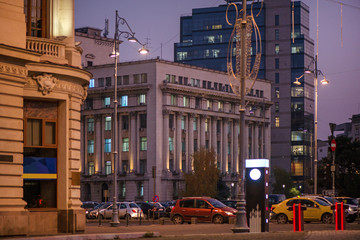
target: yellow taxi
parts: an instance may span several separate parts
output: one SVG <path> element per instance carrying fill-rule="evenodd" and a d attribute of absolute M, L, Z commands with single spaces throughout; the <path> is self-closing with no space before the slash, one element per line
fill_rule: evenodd
<path fill-rule="evenodd" d="M 284 224 L 288 222 L 293 220 L 293 211 L 290 211 L 288 208 L 293 206 L 293 204 L 300 204 L 306 208 L 303 213 L 304 221 L 307 222 L 316 221 L 320 221 L 329 225 L 332 221 L 332 214 L 331 205 L 323 200 L 319 199 L 300 197 L 296 197 L 294 198 L 287 199 L 280 203 L 272 205 L 271 210 L 274 217 L 277 221 L 278 224 Z"/>

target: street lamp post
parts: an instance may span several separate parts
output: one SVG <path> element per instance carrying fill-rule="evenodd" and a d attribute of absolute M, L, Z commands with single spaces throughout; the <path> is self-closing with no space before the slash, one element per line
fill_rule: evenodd
<path fill-rule="evenodd" d="M 114 190 L 112 214 L 112 221 L 110 222 L 110 226 L 115 227 L 120 225 L 119 219 L 117 201 L 117 177 L 118 155 L 118 118 L 117 113 L 118 115 L 117 107 L 118 109 L 117 92 L 117 73 L 119 50 L 119 43 L 118 41 L 121 35 L 122 36 L 127 39 L 131 42 L 136 42 L 143 46 L 138 52 L 142 54 L 147 54 L 148 50 L 135 38 L 135 33 L 131 29 L 126 20 L 118 15 L 118 11 L 116 9 L 115 27 L 114 42 L 113 51 L 110 55 L 110 57 L 114 57 L 114 117 L 114 149 L 113 153 L 114 159 L 114 163 L 113 184 Z M 126 25 L 129 31 L 119 31 L 119 23 L 122 25 Z"/>
<path fill-rule="evenodd" d="M 323 74 L 320 69 L 319 71 L 317 66 L 318 60 L 318 56 L 316 55 L 312 62 L 310 64 L 305 70 L 304 74 L 302 76 L 298 77 L 294 83 L 294 84 L 299 85 L 301 85 L 301 82 L 299 80 L 303 77 L 305 73 L 310 73 L 314 75 L 314 86 L 315 96 L 314 122 L 314 147 L 315 151 L 314 160 L 314 194 L 317 194 L 317 164 L 318 160 L 317 143 L 318 119 L 317 121 L 318 109 L 318 78 L 319 74 L 323 75 L 324 79 L 320 81 L 322 85 L 325 85 L 329 83 L 324 74 Z M 309 70 L 309 66 L 314 63 L 314 70 Z"/>

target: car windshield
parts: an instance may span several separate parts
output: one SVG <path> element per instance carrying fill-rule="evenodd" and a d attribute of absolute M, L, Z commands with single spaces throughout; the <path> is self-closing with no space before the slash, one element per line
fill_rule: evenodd
<path fill-rule="evenodd" d="M 129 204 L 130 208 L 139 208 L 137 204 L 135 203 L 131 203 Z"/>
<path fill-rule="evenodd" d="M 226 207 L 226 205 L 219 201 L 215 199 L 208 199 L 208 200 L 213 207 L 217 208 L 221 208 Z"/>
<path fill-rule="evenodd" d="M 335 202 L 340 203 L 340 201 L 336 199 L 331 198 L 333 197 L 329 197 L 325 196 L 324 198 L 331 202 L 332 204 L 334 201 L 335 200 Z"/>
<path fill-rule="evenodd" d="M 326 202 L 320 199 L 314 199 L 317 203 L 323 206 L 328 206 L 331 205 Z"/>

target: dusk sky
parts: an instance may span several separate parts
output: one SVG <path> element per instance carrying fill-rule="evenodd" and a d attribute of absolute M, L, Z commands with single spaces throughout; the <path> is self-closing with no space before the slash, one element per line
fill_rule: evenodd
<path fill-rule="evenodd" d="M 360 0 L 319 0 L 319 56 L 318 67 L 330 82 L 326 87 L 319 84 L 318 91 L 318 138 L 324 140 L 330 135 L 329 121 L 337 124 L 349 122 L 352 114 L 360 114 Z M 223 0 L 104 0 L 75 0 L 75 27 L 92 27 L 104 29 L 105 18 L 109 19 L 109 37 L 113 39 L 114 33 L 115 10 L 118 10 L 120 16 L 125 18 L 139 40 L 144 43 L 148 43 L 150 53 L 146 58 L 155 58 L 159 56 L 166 60 L 173 61 L 173 42 L 179 42 L 180 34 L 180 16 L 191 14 L 193 8 L 214 7 L 226 2 Z M 120 62 L 144 59 L 145 57 L 138 54 L 139 45 L 124 42 L 120 47 Z M 302 0 L 310 9 L 310 32 L 316 48 L 316 0 Z M 341 14 L 339 1 L 343 3 L 343 48 L 341 44 Z"/>

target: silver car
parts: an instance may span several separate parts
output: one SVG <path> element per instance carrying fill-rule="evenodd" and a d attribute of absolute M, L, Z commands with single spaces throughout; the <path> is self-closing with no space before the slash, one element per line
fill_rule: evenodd
<path fill-rule="evenodd" d="M 119 218 L 129 218 L 127 219 L 136 218 L 142 218 L 145 216 L 144 215 L 141 209 L 136 203 L 132 202 L 118 202 L 117 204 L 118 208 Z M 111 218 L 113 213 L 113 206 L 111 203 L 111 205 L 104 209 L 100 210 L 100 214 L 102 218 Z"/>

